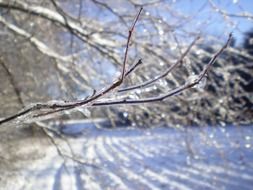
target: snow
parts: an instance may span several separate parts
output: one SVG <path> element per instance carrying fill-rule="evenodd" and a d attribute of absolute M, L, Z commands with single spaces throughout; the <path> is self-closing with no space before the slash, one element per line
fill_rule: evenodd
<path fill-rule="evenodd" d="M 25 157 L 26 159 L 18 161 L 19 167 L 14 170 L 5 170 L 1 172 L 0 185 L 0 189 L 10 189 L 14 190 L 25 189 L 51 189 L 55 190 L 60 189 L 115 189 L 119 190 L 130 189 L 173 189 L 188 190 L 192 189 L 196 190 L 201 189 L 227 189 L 231 190 L 236 189 L 252 189 L 253 183 L 253 150 L 252 145 L 253 131 L 253 127 L 193 127 L 186 129 L 177 129 L 160 127 L 149 129 L 123 128 L 110 129 L 106 128 L 96 128 L 94 124 L 90 124 L 80 122 L 70 123 L 62 127 L 62 131 L 67 137 L 70 144 L 77 157 L 93 165 L 81 165 L 68 159 L 65 160 L 65 167 L 62 158 L 58 155 L 54 146 L 44 143 L 40 140 L 33 140 L 33 144 L 29 143 L 29 138 L 22 143 L 22 147 L 17 154 L 22 154 L 29 155 L 29 151 L 34 150 L 36 146 L 43 154 L 32 159 Z M 58 142 L 62 150 L 67 150 L 66 144 L 59 140 Z"/>

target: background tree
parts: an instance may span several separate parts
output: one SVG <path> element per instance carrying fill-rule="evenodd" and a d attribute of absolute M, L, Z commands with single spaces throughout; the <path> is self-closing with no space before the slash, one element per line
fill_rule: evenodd
<path fill-rule="evenodd" d="M 125 54 L 124 50 L 128 36 L 127 33 L 134 17 L 140 6 L 144 7 L 141 17 L 135 27 L 135 31 L 131 39 L 128 56 L 127 69 L 142 59 L 142 64 L 136 68 L 134 72 L 124 80 L 123 89 L 118 89 L 119 93 L 111 93 L 106 101 L 113 99 L 139 99 L 159 96 L 182 85 L 203 69 L 205 65 L 221 47 L 225 42 L 231 28 L 220 37 L 210 35 L 203 29 L 211 23 L 212 19 L 201 20 L 198 24 L 191 27 L 196 21 L 192 16 L 183 13 L 176 9 L 176 2 L 157 1 L 146 3 L 131 1 L 125 1 L 118 4 L 112 1 L 103 2 L 97 1 L 36 1 L 9 1 L 1 0 L 0 4 L 2 14 L 0 20 L 2 24 L 1 45 L 1 55 L 3 84 L 1 85 L 2 117 L 7 116 L 32 103 L 56 100 L 74 101 L 86 98 L 105 86 L 111 84 L 120 74 Z M 253 102 L 248 92 L 241 88 L 243 79 L 236 74 L 239 68 L 251 76 L 250 71 L 240 67 L 244 59 L 252 60 L 251 55 L 234 47 L 228 49 L 226 53 L 220 58 L 215 67 L 207 77 L 207 90 L 201 90 L 206 85 L 199 85 L 195 88 L 167 100 L 165 104 L 155 103 L 130 106 L 104 107 L 100 108 L 78 107 L 76 113 L 66 111 L 63 118 L 67 119 L 82 118 L 108 117 L 114 124 L 122 114 L 125 119 L 135 125 L 143 126 L 163 122 L 173 124 L 193 125 L 236 123 L 252 123 L 251 113 L 246 117 L 240 118 L 241 113 L 238 108 L 234 109 L 234 97 L 239 98 L 238 103 L 243 106 L 245 101 L 238 97 L 247 97 L 247 101 Z M 226 18 L 226 22 L 230 23 L 228 19 L 230 15 L 217 7 L 211 0 L 200 8 L 209 7 L 219 11 L 212 16 L 215 21 L 217 14 Z M 165 71 L 169 71 L 160 80 L 155 79 Z M 150 84 L 143 87 L 137 84 L 146 84 L 154 79 L 156 80 Z M 233 67 L 232 60 L 236 62 L 237 67 Z M 202 41 L 196 40 L 200 34 Z M 252 18 L 248 14 L 246 18 Z"/>
<path fill-rule="evenodd" d="M 217 187 L 224 189 L 252 189 L 252 123 L 253 119 L 252 102 L 252 63 L 253 57 L 243 45 L 243 34 L 253 19 L 250 1 L 225 0 L 221 1 L 141 0 L 117 1 L 113 0 L 0 0 L 0 172 L 0 188 L 23 189 L 72 189 L 162 189 L 217 189 Z M 145 130 L 133 128 L 110 130 L 96 126 L 100 123 L 105 127 L 137 126 L 146 127 L 165 125 L 166 127 L 149 128 Z M 241 127 L 223 127 L 227 125 L 238 125 Z M 27 126 L 33 126 L 33 130 L 27 130 Z M 77 119 L 92 119 L 87 121 Z M 241 125 L 251 125 L 246 128 Z M 167 128 L 170 126 L 178 129 Z M 202 127 L 191 127 L 197 125 Z"/>
<path fill-rule="evenodd" d="M 243 41 L 243 46 L 247 51 L 248 53 L 252 55 L 253 53 L 253 31 L 251 30 L 252 31 L 248 31 L 245 36 L 244 43 Z"/>

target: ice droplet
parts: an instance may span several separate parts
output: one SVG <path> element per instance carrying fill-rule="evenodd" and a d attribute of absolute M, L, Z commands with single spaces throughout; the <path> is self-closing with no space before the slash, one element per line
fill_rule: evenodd
<path fill-rule="evenodd" d="M 159 66 L 164 66 L 164 62 L 161 61 L 159 64 L 161 65 Z"/>
<path fill-rule="evenodd" d="M 170 49 L 173 51 L 174 50 L 178 47 L 177 46 L 173 44 L 174 45 L 171 45 Z"/>
<path fill-rule="evenodd" d="M 226 129 L 224 128 L 220 128 L 222 133 L 225 133 L 226 131 Z"/>
<path fill-rule="evenodd" d="M 149 92 L 152 91 L 152 88 L 145 88 L 145 92 Z"/>
<path fill-rule="evenodd" d="M 202 50 L 197 50 L 195 53 L 198 55 L 202 54 L 203 53 Z"/>
<path fill-rule="evenodd" d="M 132 122 L 131 125 L 133 127 L 137 126 L 136 125 L 136 123 Z"/>
<path fill-rule="evenodd" d="M 222 121 L 221 120 L 220 125 L 223 127 L 227 126 L 226 125 L 226 123 Z"/>
<path fill-rule="evenodd" d="M 203 77 L 200 81 L 196 86 L 196 88 L 200 89 L 204 89 L 206 85 L 206 81 L 207 81 L 206 77 Z"/>
<path fill-rule="evenodd" d="M 199 155 L 194 155 L 193 159 L 194 158 L 196 160 L 200 159 Z"/>
<path fill-rule="evenodd" d="M 135 94 L 131 94 L 128 96 L 130 100 L 131 99 L 138 99 L 139 97 L 136 92 Z"/>
<path fill-rule="evenodd" d="M 84 114 L 86 117 L 91 117 L 91 112 L 86 108 L 78 108 L 77 110 Z"/>
<path fill-rule="evenodd" d="M 195 74 L 191 75 L 187 78 L 187 82 L 191 83 L 195 83 L 197 81 L 198 77 L 198 75 L 193 75 Z"/>
<path fill-rule="evenodd" d="M 139 89 L 137 89 L 136 92 L 137 94 L 141 94 L 143 92 Z"/>
<path fill-rule="evenodd" d="M 159 35 L 163 35 L 164 33 L 164 31 L 163 30 L 159 30 L 158 34 L 159 32 Z"/>
<path fill-rule="evenodd" d="M 207 80 L 205 76 L 197 83 L 197 84 L 192 87 L 193 88 L 200 89 L 204 89 L 204 88 L 206 85 L 206 80 Z M 190 83 L 194 83 L 198 81 L 199 80 L 199 76 L 197 75 L 192 75 L 188 77 L 187 82 Z"/>
<path fill-rule="evenodd" d="M 167 86 L 167 82 L 165 80 L 159 79 L 158 82 L 160 86 L 165 87 Z"/>
<path fill-rule="evenodd" d="M 128 113 L 126 112 L 124 112 L 123 115 L 126 119 L 128 117 Z"/>
<path fill-rule="evenodd" d="M 191 157 L 189 156 L 187 156 L 186 161 L 187 165 L 191 165 Z"/>

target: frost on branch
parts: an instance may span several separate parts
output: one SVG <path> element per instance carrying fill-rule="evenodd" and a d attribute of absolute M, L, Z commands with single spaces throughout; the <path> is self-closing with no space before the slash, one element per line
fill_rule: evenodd
<path fill-rule="evenodd" d="M 25 120 L 34 121 L 47 119 L 72 119 L 77 118 L 108 117 L 111 121 L 118 120 L 123 113 L 127 113 L 125 119 L 133 124 L 145 125 L 162 121 L 168 123 L 187 124 L 218 123 L 222 121 L 233 123 L 235 117 L 239 117 L 238 108 L 231 104 L 235 99 L 241 104 L 246 103 L 248 106 L 249 95 L 243 93 L 241 78 L 236 79 L 233 73 L 242 70 L 246 77 L 250 72 L 238 64 L 252 59 L 251 55 L 234 47 L 224 49 L 228 42 L 226 33 L 220 41 L 215 37 L 197 32 L 202 30 L 204 22 L 199 24 L 199 30 L 191 30 L 188 23 L 194 22 L 190 17 L 181 15 L 169 6 L 160 2 L 143 4 L 144 10 L 140 11 L 140 5 L 130 1 L 120 8 L 113 5 L 100 4 L 96 1 L 90 2 L 87 7 L 91 6 L 102 14 L 95 19 L 96 15 L 89 15 L 88 11 L 71 11 L 80 2 L 74 1 L 72 7 L 66 7 L 64 3 L 56 1 L 49 1 L 42 6 L 42 2 L 16 1 L 1 0 L 0 6 L 3 13 L 0 17 L 1 26 L 4 35 L 1 35 L 1 57 L 3 77 L 1 89 L 8 89 L 1 94 L 2 106 L 1 118 L 6 118 L 1 123 L 7 122 L 21 116 L 30 116 Z M 154 5 L 161 7 L 160 16 L 153 13 Z M 236 56 L 238 66 L 233 69 L 230 63 L 234 63 Z M 163 17 L 163 12 L 167 12 L 167 17 Z M 207 112 L 202 110 L 208 106 Z M 248 86 L 247 79 L 244 85 Z M 5 76 L 10 76 L 7 81 Z M 105 19 L 101 20 L 102 15 Z M 251 68 L 250 64 L 246 67 Z M 220 10 L 217 14 L 221 14 Z"/>

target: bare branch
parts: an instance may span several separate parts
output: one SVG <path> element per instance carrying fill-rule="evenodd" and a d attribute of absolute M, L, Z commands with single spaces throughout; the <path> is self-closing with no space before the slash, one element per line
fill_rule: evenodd
<path fill-rule="evenodd" d="M 12 74 L 0 56 L 0 63 L 6 72 L 11 84 L 12 85 L 15 92 L 17 96 L 19 104 L 23 107 L 24 107 L 24 103 L 22 99 L 20 90 L 15 81 L 14 78 L 13 74 Z"/>
<path fill-rule="evenodd" d="M 218 12 L 224 16 L 233 17 L 241 18 L 245 18 L 253 20 L 253 15 L 249 13 L 243 12 L 245 13 L 238 14 L 230 13 L 223 10 L 219 8 L 218 7 L 212 0 L 209 0 L 210 5 L 212 6 L 214 10 Z"/>
<path fill-rule="evenodd" d="M 121 79 L 123 81 L 125 75 L 125 71 L 126 65 L 128 54 L 129 45 L 131 40 L 132 34 L 134 30 L 134 28 L 138 20 L 142 10 L 144 9 L 141 6 L 140 10 L 137 15 L 129 31 L 129 33 L 126 46 L 124 57 L 123 64 Z"/>
<path fill-rule="evenodd" d="M 43 7 L 34 5 L 29 5 L 26 3 L 18 0 L 6 2 L 5 0 L 0 0 L 0 7 L 10 9 L 16 10 L 35 15 L 43 18 L 55 23 L 59 24 L 70 31 L 72 33 L 78 38 L 82 41 L 86 43 L 93 48 L 102 54 L 106 56 L 112 60 L 116 63 L 118 63 L 117 57 L 116 59 L 109 50 L 104 50 L 107 48 L 102 48 L 100 47 L 104 45 L 99 43 L 101 43 L 99 39 L 100 38 L 95 39 L 91 39 L 85 29 L 89 29 L 89 26 L 81 26 L 80 23 L 66 17 L 66 16 L 59 13 Z"/>
<path fill-rule="evenodd" d="M 36 48 L 44 54 L 48 56 L 65 62 L 69 62 L 71 59 L 68 57 L 61 55 L 60 55 L 53 50 L 51 49 L 45 44 L 41 41 L 39 40 L 29 33 L 13 24 L 10 23 L 5 19 L 1 16 L 0 17 L 0 22 L 4 24 L 7 28 L 14 32 L 30 41 Z"/>
<path fill-rule="evenodd" d="M 121 33 L 121 25 L 119 25 L 113 20 L 102 22 L 91 18 L 80 17 L 80 8 L 78 19 L 69 12 L 63 8 L 64 4 L 56 0 L 52 0 L 44 7 L 40 3 L 33 3 L 29 4 L 20 0 L 14 1 L 0 0 L 0 7 L 12 10 L 11 14 L 7 13 L 0 16 L 0 21 L 5 28 L 24 38 L 38 49 L 46 57 L 52 57 L 57 66 L 66 66 L 63 64 L 68 64 L 66 70 L 63 74 L 61 80 L 68 80 L 67 84 L 61 83 L 61 90 L 65 91 L 64 97 L 58 95 L 52 95 L 57 99 L 63 98 L 65 101 L 56 101 L 37 103 L 29 106 L 17 113 L 0 121 L 0 124 L 13 120 L 20 117 L 19 121 L 37 121 L 52 117 L 55 117 L 54 113 L 70 110 L 84 106 L 85 108 L 92 107 L 116 105 L 141 104 L 133 111 L 143 107 L 142 103 L 157 102 L 162 101 L 170 97 L 178 94 L 199 84 L 206 75 L 211 66 L 226 47 L 222 48 L 219 52 L 214 55 L 200 46 L 194 46 L 200 37 L 198 36 L 199 32 L 189 32 L 184 29 L 180 29 L 173 23 L 176 19 L 169 23 L 160 15 L 153 14 L 147 10 L 145 13 L 144 20 L 140 27 L 142 34 L 134 42 L 133 51 L 135 54 L 130 54 L 130 47 L 134 30 L 141 13 L 142 7 L 134 19 L 130 27 L 127 36 Z M 143 65 L 141 73 L 129 78 L 129 80 L 144 81 L 138 83 L 132 82 L 133 86 L 122 85 L 128 81 L 124 80 L 131 74 L 141 65 L 142 60 L 134 62 L 136 53 L 137 52 L 148 57 Z M 41 30 L 40 23 L 45 21 L 48 25 L 46 27 L 54 26 L 53 31 L 60 32 L 52 35 L 49 39 L 44 34 L 31 32 Z M 54 50 L 40 40 L 42 35 L 45 41 L 50 40 L 55 36 L 58 43 L 59 51 Z M 114 80 L 103 78 L 103 73 L 107 77 L 112 70 L 116 69 L 119 64 L 121 69 L 118 77 Z M 158 80 L 163 79 L 177 67 L 183 63 L 185 67 L 177 72 L 174 72 L 171 80 L 161 80 L 158 86 L 154 85 Z M 191 73 L 200 73 L 191 80 L 190 77 L 186 80 L 183 76 L 185 69 Z M 202 71 L 201 60 L 206 57 L 212 59 Z M 186 36 L 195 39 L 187 46 L 181 44 Z M 104 3 L 100 4 L 100 1 L 94 1 L 90 3 L 101 11 L 100 6 L 106 7 Z M 59 52 L 68 52 L 71 47 L 71 53 L 76 52 L 72 55 L 66 57 L 64 53 Z M 22 25 L 26 21 L 27 14 L 32 22 L 27 25 Z M 65 49 L 65 39 L 71 37 L 71 46 L 68 42 Z M 91 84 L 90 88 L 80 88 L 83 84 Z M 155 86 L 136 91 L 131 90 L 147 87 L 151 84 Z M 124 48 L 123 59 L 120 55 L 120 48 Z M 196 56 L 189 53 L 193 48 L 196 52 Z M 105 64 L 113 65 L 112 69 L 108 67 L 108 71 Z M 161 72 L 165 64 L 170 65 Z M 69 79 L 75 81 L 75 84 L 69 83 Z M 167 83 L 174 87 L 167 89 Z M 58 74 L 55 78 L 58 87 Z M 116 24 L 113 29 L 109 23 Z M 71 93 L 71 99 L 65 97 Z M 132 3 L 133 7 L 139 6 L 140 5 Z M 166 106 L 159 105 L 159 110 Z M 124 15 L 124 19 L 130 15 Z M 196 64 L 188 64 L 192 62 L 196 62 Z M 210 79 L 216 81 L 216 77 Z M 155 72 L 160 75 L 154 76 Z M 9 38 L 13 40 L 14 35 Z M 24 16 L 19 19 L 19 15 Z M 182 81 L 186 82 L 182 86 Z M 35 18 L 40 16 L 42 19 Z M 129 65 L 130 60 L 133 64 Z M 149 77 L 151 73 L 153 78 Z M 183 60 L 188 57 L 187 61 Z M 104 65 L 100 64 L 105 61 Z M 109 80 L 112 81 L 107 85 Z M 115 10 L 110 7 L 113 12 Z M 118 14 L 117 10 L 114 14 Z M 98 56 L 94 56 L 98 52 Z M 102 74 L 98 77 L 98 73 Z M 90 90 L 87 92 L 82 90 Z M 64 112 L 68 114 L 71 112 Z"/>
<path fill-rule="evenodd" d="M 194 45 L 197 41 L 198 40 L 200 39 L 199 35 L 189 46 L 179 59 L 165 71 L 161 74 L 157 76 L 154 78 L 142 83 L 137 85 L 124 88 L 118 90 L 118 92 L 121 92 L 128 91 L 140 88 L 142 88 L 151 84 L 166 76 L 177 66 L 181 63 L 182 63 L 183 60 Z"/>
<path fill-rule="evenodd" d="M 208 71 L 209 71 L 211 67 L 215 62 L 218 56 L 226 49 L 230 42 L 232 38 L 232 34 L 230 32 L 230 34 L 227 41 L 223 47 L 217 52 L 216 52 L 212 58 L 206 66 L 198 76 L 194 80 L 190 81 L 186 81 L 184 85 L 178 87 L 161 96 L 148 98 L 136 100 L 126 99 L 111 101 L 105 102 L 107 101 L 101 102 L 96 102 L 91 105 L 93 106 L 103 106 L 107 105 L 124 104 L 133 104 L 148 103 L 153 102 L 162 101 L 170 97 L 178 94 L 185 90 L 193 87 L 199 83 L 203 78 Z"/>
<path fill-rule="evenodd" d="M 142 64 L 142 60 L 140 59 L 139 58 L 138 62 L 137 62 L 131 66 L 125 74 L 125 78 L 126 77 L 135 70 L 138 66 Z"/>
<path fill-rule="evenodd" d="M 0 121 L 0 125 L 11 120 L 31 112 L 31 111 L 52 109 L 54 111 L 49 111 L 50 114 L 53 113 L 64 110 L 68 109 L 72 109 L 78 106 L 86 105 L 87 104 L 91 104 L 93 101 L 98 99 L 114 89 L 121 85 L 125 76 L 125 70 L 129 45 L 133 31 L 137 21 L 138 21 L 140 14 L 143 8 L 141 8 L 138 13 L 129 31 L 129 35 L 127 41 L 123 63 L 123 67 L 122 72 L 120 78 L 116 80 L 108 87 L 101 90 L 97 93 L 92 95 L 90 98 L 73 102 L 65 102 L 60 104 L 56 103 L 48 104 L 47 103 L 43 104 L 37 104 L 18 113 L 11 116 Z"/>
<path fill-rule="evenodd" d="M 98 99 L 106 93 L 117 87 L 117 86 L 121 84 L 119 80 L 115 82 L 109 87 L 107 89 L 103 90 L 99 93 L 84 101 L 75 102 L 71 102 L 63 104 L 37 104 L 14 115 L 4 119 L 0 121 L 0 124 L 2 124 L 35 110 L 48 109 L 53 109 L 52 111 L 48 111 L 43 114 L 44 113 L 40 114 L 34 116 L 38 117 L 50 114 L 75 108 L 76 107 L 84 105 L 89 106 L 106 106 L 110 105 L 127 104 L 138 104 L 162 101 L 170 97 L 178 94 L 185 90 L 193 87 L 199 83 L 210 69 L 212 65 L 213 65 L 217 58 L 227 47 L 231 40 L 232 36 L 232 34 L 230 34 L 228 39 L 224 46 L 215 54 L 207 65 L 198 76 L 194 80 L 190 81 L 186 81 L 186 83 L 185 84 L 174 89 L 163 95 L 158 96 L 154 97 L 134 100 L 129 99 L 125 99 L 110 101 L 103 100 L 98 102 L 97 99 Z"/>

